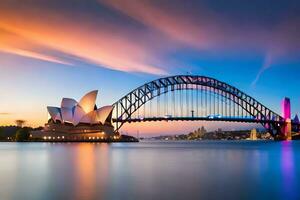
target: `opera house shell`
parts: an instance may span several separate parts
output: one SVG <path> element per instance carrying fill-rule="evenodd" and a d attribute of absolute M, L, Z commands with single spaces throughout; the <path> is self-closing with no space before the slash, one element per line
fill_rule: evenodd
<path fill-rule="evenodd" d="M 112 117 L 113 106 L 105 106 L 98 109 L 96 105 L 96 100 L 98 92 L 99 91 L 95 90 L 88 93 L 81 98 L 79 102 L 73 99 L 69 98 L 63 98 L 61 102 L 61 107 L 56 107 L 48 106 L 47 108 L 50 118 L 42 131 L 38 131 L 32 134 L 32 138 L 42 138 L 46 140 L 89 140 L 104 139 L 109 136 L 113 134 L 114 130 L 111 117 Z"/>

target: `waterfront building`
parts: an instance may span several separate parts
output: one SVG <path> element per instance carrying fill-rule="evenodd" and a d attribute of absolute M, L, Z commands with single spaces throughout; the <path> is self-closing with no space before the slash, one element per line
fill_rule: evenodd
<path fill-rule="evenodd" d="M 73 99 L 69 98 L 63 98 L 61 102 L 61 107 L 56 107 L 48 106 L 47 109 L 50 116 L 48 122 L 45 126 L 43 130 L 39 131 L 32 131 L 30 137 L 33 139 L 39 140 L 58 141 L 62 140 L 67 141 L 105 140 L 113 137 L 114 129 L 112 122 L 112 116 L 113 106 L 110 105 L 99 108 L 95 104 L 98 92 L 97 90 L 90 92 L 83 96 L 79 102 Z"/>
<path fill-rule="evenodd" d="M 250 140 L 257 140 L 257 130 L 256 129 L 252 129 L 250 133 Z"/>

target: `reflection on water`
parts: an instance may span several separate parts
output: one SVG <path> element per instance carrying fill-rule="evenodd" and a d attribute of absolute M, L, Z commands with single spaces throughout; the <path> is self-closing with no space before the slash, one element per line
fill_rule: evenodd
<path fill-rule="evenodd" d="M 223 142 L 201 141 L 199 142 L 152 142 L 105 144 L 77 143 L 71 144 L 31 143 L 0 143 L 0 199 L 31 199 L 158 199 L 300 199 L 298 191 L 300 184 L 300 142 L 280 142 L 244 141 L 240 142 L 228 141 Z"/>
<path fill-rule="evenodd" d="M 95 147 L 94 145 L 90 145 L 87 143 L 81 143 L 83 144 L 79 144 L 78 148 L 76 148 L 76 154 L 77 159 L 75 159 L 76 162 L 74 166 L 75 170 L 75 174 L 77 174 L 75 182 L 77 183 L 75 189 L 77 191 L 79 191 L 74 194 L 78 195 L 77 198 L 83 198 L 90 199 L 88 198 L 94 196 L 95 188 L 94 189 L 95 183 L 95 179 L 97 178 L 93 175 L 96 174 L 96 164 L 95 155 L 94 153 Z"/>
<path fill-rule="evenodd" d="M 296 194 L 292 191 L 297 191 L 298 188 L 294 187 L 296 186 L 295 182 L 297 178 L 295 171 L 295 162 L 294 157 L 293 146 L 291 141 L 286 141 L 281 143 L 281 163 L 282 183 L 282 187 L 283 191 L 282 194 L 283 198 L 289 199 L 296 198 L 298 194 Z"/>

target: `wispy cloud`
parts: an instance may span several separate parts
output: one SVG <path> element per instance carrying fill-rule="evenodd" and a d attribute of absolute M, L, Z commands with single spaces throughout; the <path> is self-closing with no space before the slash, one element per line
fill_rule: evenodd
<path fill-rule="evenodd" d="M 251 84 L 252 87 L 254 87 L 257 83 L 263 73 L 266 70 L 272 66 L 272 54 L 267 54 L 264 60 L 264 62 L 262 66 L 257 74 L 256 78 L 255 78 Z"/>
<path fill-rule="evenodd" d="M 12 113 L 4 112 L 0 112 L 0 115 L 10 115 Z"/>
<path fill-rule="evenodd" d="M 300 19 L 292 16 L 287 16 L 278 21 L 271 26 L 267 24 L 262 25 L 258 23 L 251 23 L 250 19 L 247 23 L 241 23 L 237 20 L 231 19 L 216 12 L 200 3 L 193 5 L 197 8 L 194 8 L 192 3 L 183 3 L 179 7 L 177 3 L 163 4 L 159 4 L 153 0 L 97 0 L 102 4 L 114 9 L 123 14 L 149 27 L 157 30 L 171 38 L 175 41 L 191 47 L 213 53 L 218 52 L 225 54 L 228 52 L 233 52 L 248 51 L 252 53 L 267 54 L 263 65 L 251 85 L 255 85 L 265 70 L 272 67 L 272 63 L 282 60 L 289 59 L 290 57 L 299 58 L 300 46 L 300 40 L 298 31 L 300 27 Z"/>
<path fill-rule="evenodd" d="M 69 3 L 62 4 L 58 1 L 48 6 L 37 0 L 32 0 L 20 5 L 13 1 L 0 1 L 0 51 L 8 52 L 13 54 L 56 63 L 70 65 L 75 65 L 77 61 L 70 58 L 75 57 L 84 62 L 114 70 L 155 74 L 167 74 L 170 70 L 168 59 L 172 53 L 187 48 L 201 52 L 207 52 L 211 54 L 218 52 L 224 55 L 228 52 L 253 51 L 261 53 L 269 52 L 275 45 L 287 52 L 299 52 L 300 45 L 297 28 L 299 28 L 299 19 L 290 20 L 288 16 L 271 29 L 252 23 L 243 24 L 227 18 L 211 9 L 203 3 L 199 2 L 195 5 L 191 3 L 160 3 L 156 1 L 142 0 L 92 0 L 87 2 L 98 2 L 100 6 L 89 10 L 81 9 L 79 13 L 75 6 L 65 6 Z M 289 57 L 290 53 L 276 54 L 276 60 L 280 57 Z M 263 67 L 253 82 L 256 83 L 260 76 L 267 67 Z M 272 63 L 275 59 L 272 54 Z M 71 55 L 66 57 L 60 55 Z"/>
<path fill-rule="evenodd" d="M 40 60 L 56 63 L 60 64 L 69 65 L 74 65 L 70 63 L 48 55 L 39 53 L 37 52 L 31 51 L 15 48 L 2 48 L 4 49 L 0 49 L 0 51 L 7 53 L 9 53 L 25 57 L 27 57 Z"/>
<path fill-rule="evenodd" d="M 268 39 L 269 43 L 263 63 L 251 85 L 254 87 L 257 83 L 262 75 L 267 69 L 272 68 L 273 65 L 287 58 L 290 59 L 295 59 L 295 58 L 299 61 L 300 44 L 300 40 L 299 35 L 297 30 L 300 26 L 300 19 L 294 18 L 296 19 L 291 19 L 287 21 L 284 21 L 276 26 Z"/>
<path fill-rule="evenodd" d="M 175 41 L 193 48 L 210 50 L 233 50 L 237 47 L 242 48 L 261 48 L 262 45 L 266 45 L 267 32 L 252 25 L 235 24 L 235 22 L 227 20 L 217 13 L 211 10 L 203 4 L 196 4 L 194 8 L 190 3 L 182 3 L 182 7 L 175 3 L 164 6 L 155 1 L 143 0 L 98 0 L 100 3 L 112 8 L 125 15 L 149 27 L 159 31 Z"/>
<path fill-rule="evenodd" d="M 3 26 L 2 29 L 0 27 L 0 51 L 21 56 L 45 61 L 67 65 L 71 65 L 71 64 L 57 57 L 56 57 L 39 52 L 34 50 L 34 46 L 38 46 L 37 45 L 30 41 L 14 33 L 3 29 Z"/>
<path fill-rule="evenodd" d="M 148 42 L 138 43 L 139 39 L 133 36 L 136 32 L 112 25 L 108 22 L 104 21 L 99 22 L 92 18 L 81 16 L 76 21 L 74 18 L 66 17 L 63 13 L 46 10 L 39 12 L 33 9 L 18 10 L 18 12 L 12 12 L 4 7 L 0 12 L 0 29 L 5 30 L 7 37 L 2 39 L 0 50 L 18 55 L 29 57 L 42 60 L 64 64 L 72 64 L 72 61 L 46 54 L 48 50 L 60 52 L 79 58 L 81 61 L 91 63 L 103 67 L 116 70 L 131 72 L 139 72 L 155 74 L 165 74 L 166 72 L 163 68 L 156 66 L 155 57 L 151 49 L 148 49 Z M 20 37 L 16 40 L 12 40 L 12 37 Z M 27 49 L 23 49 L 24 45 Z"/>

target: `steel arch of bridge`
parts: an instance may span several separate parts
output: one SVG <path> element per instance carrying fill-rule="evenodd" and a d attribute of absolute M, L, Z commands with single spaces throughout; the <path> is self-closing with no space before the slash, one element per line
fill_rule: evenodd
<path fill-rule="evenodd" d="M 157 97 L 170 91 L 181 90 L 206 90 L 222 96 L 236 104 L 254 118 L 250 119 L 237 118 L 223 119 L 211 119 L 214 121 L 234 121 L 238 122 L 261 123 L 266 128 L 273 133 L 276 131 L 280 131 L 280 126 L 284 123 L 284 119 L 279 115 L 271 110 L 255 99 L 236 88 L 224 82 L 209 77 L 190 75 L 179 75 L 156 79 L 133 90 L 115 103 L 114 104 L 114 109 L 113 120 L 116 124 L 116 132 L 120 129 L 124 123 L 128 122 L 147 121 L 155 121 L 164 120 L 159 118 L 145 119 L 135 119 L 131 118 L 136 111 L 147 102 Z M 210 120 L 204 117 L 172 117 L 167 120 Z"/>

